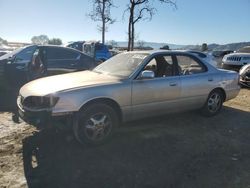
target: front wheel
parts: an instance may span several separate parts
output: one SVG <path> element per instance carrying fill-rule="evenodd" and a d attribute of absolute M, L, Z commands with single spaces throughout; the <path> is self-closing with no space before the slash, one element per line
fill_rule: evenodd
<path fill-rule="evenodd" d="M 82 110 L 79 113 L 75 118 L 74 122 L 73 127 L 74 134 L 76 138 L 80 143 L 99 144 L 104 142 L 111 137 L 118 123 L 118 118 L 116 113 L 113 108 L 108 105 L 104 104 L 93 104 Z"/>
<path fill-rule="evenodd" d="M 223 95 L 221 91 L 219 90 L 216 90 L 212 91 L 209 95 L 207 100 L 202 109 L 202 114 L 206 116 L 213 116 L 215 115 L 221 110 L 223 102 Z"/>

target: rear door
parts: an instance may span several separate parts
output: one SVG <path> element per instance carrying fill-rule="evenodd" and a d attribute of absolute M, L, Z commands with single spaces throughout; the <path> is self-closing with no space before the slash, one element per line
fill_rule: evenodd
<path fill-rule="evenodd" d="M 48 75 L 52 75 L 66 73 L 76 71 L 80 69 L 80 63 L 81 53 L 76 51 L 77 50 L 72 50 L 67 48 L 57 47 L 47 47 L 46 50 L 46 59 L 47 73 Z"/>
<path fill-rule="evenodd" d="M 180 78 L 181 88 L 180 97 L 180 101 L 182 101 L 182 107 L 184 110 L 189 109 L 193 109 L 197 108 L 202 107 L 205 102 L 210 91 L 215 78 L 213 78 L 213 75 L 209 74 L 207 67 L 197 58 L 193 56 L 186 54 L 178 54 L 174 57 L 178 64 Z"/>

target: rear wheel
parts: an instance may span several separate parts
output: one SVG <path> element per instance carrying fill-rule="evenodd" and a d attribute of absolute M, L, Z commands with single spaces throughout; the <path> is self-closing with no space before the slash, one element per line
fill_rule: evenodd
<path fill-rule="evenodd" d="M 94 104 L 82 110 L 79 113 L 74 121 L 73 129 L 76 139 L 81 143 L 99 144 L 104 142 L 109 139 L 112 135 L 118 123 L 118 118 L 116 113 L 113 108 L 108 105 L 104 104 Z"/>
<path fill-rule="evenodd" d="M 213 90 L 209 95 L 207 100 L 205 104 L 202 109 L 202 114 L 206 116 L 213 116 L 217 114 L 221 109 L 223 102 L 223 95 L 221 91 L 219 90 Z"/>

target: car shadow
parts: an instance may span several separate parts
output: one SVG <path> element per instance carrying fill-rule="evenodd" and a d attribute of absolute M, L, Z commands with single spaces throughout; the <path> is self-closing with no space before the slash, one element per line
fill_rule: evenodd
<path fill-rule="evenodd" d="M 128 123 L 121 127 L 110 141 L 100 146 L 96 146 L 80 145 L 74 138 L 71 132 L 64 132 L 53 129 L 40 131 L 29 137 L 23 139 L 23 161 L 25 176 L 29 187 L 58 187 L 62 188 L 75 187 L 100 187 L 104 188 L 119 187 L 127 188 L 136 187 L 209 187 L 245 187 L 250 184 L 250 153 L 249 146 L 250 142 L 249 127 L 250 113 L 229 107 L 223 107 L 222 111 L 219 115 L 210 118 L 202 117 L 195 112 L 191 112 L 182 114 L 175 114 L 142 120 Z"/>

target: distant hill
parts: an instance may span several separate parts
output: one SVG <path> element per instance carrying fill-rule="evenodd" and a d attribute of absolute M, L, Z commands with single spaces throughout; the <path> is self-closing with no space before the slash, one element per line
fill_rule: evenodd
<path fill-rule="evenodd" d="M 147 47 L 152 47 L 154 49 L 161 49 L 159 48 L 165 46 L 163 45 L 167 45 L 171 48 L 169 49 L 178 49 L 183 47 L 186 45 L 181 45 L 173 44 L 165 43 L 149 42 L 145 42 L 144 46 Z M 118 41 L 117 44 L 119 47 L 127 47 L 128 43 L 123 41 Z M 135 43 L 135 47 L 137 44 L 138 43 Z"/>
<path fill-rule="evenodd" d="M 232 50 L 234 51 L 239 49 L 245 46 L 250 46 L 250 42 L 241 42 L 239 43 L 233 43 L 222 45 L 217 46 L 214 50 Z"/>
<path fill-rule="evenodd" d="M 147 47 L 151 47 L 154 49 L 158 49 L 163 46 L 166 45 L 167 45 L 171 48 L 169 49 L 175 49 L 192 50 L 199 50 L 201 49 L 201 45 L 180 45 L 168 43 L 164 43 L 150 42 L 145 42 L 144 46 Z M 250 42 L 241 42 L 237 43 L 231 43 L 223 45 L 217 44 L 216 43 L 208 44 L 208 47 L 209 51 L 218 50 L 232 50 L 234 51 L 245 46 L 250 46 Z M 119 41 L 117 43 L 119 47 L 127 47 L 127 42 Z M 135 44 L 136 46 L 136 43 Z"/>
<path fill-rule="evenodd" d="M 225 50 L 230 50 L 235 51 L 245 46 L 250 46 L 250 42 L 241 42 L 237 43 L 231 43 L 223 45 L 215 44 L 208 44 L 208 49 L 209 51 L 213 51 L 218 50 L 218 51 Z M 199 50 L 201 49 L 201 45 L 188 45 L 186 46 L 185 46 L 181 49 L 188 49 Z"/>

